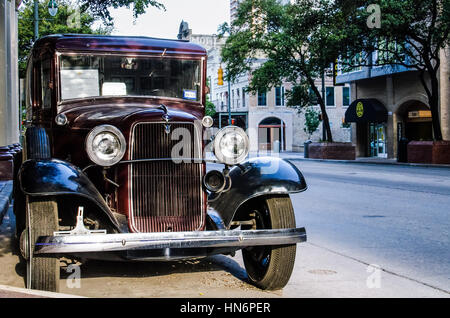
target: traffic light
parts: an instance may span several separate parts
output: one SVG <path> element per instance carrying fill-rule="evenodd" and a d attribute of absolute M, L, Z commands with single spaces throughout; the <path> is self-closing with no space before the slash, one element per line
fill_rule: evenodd
<path fill-rule="evenodd" d="M 218 70 L 218 85 L 220 86 L 224 85 L 223 80 L 223 70 L 221 66 L 220 66 Z"/>

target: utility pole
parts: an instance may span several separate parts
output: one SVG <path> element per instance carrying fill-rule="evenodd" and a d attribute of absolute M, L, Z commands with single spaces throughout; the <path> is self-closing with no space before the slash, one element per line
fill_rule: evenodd
<path fill-rule="evenodd" d="M 39 37 L 39 28 L 38 30 L 39 24 L 39 19 L 38 4 L 38 0 L 34 0 L 34 40 L 36 41 Z"/>
<path fill-rule="evenodd" d="M 229 79 L 227 79 L 228 83 L 228 109 L 229 125 L 232 125 L 231 108 L 231 84 Z M 228 77 L 228 72 L 227 75 Z"/>
<path fill-rule="evenodd" d="M 228 72 L 225 77 L 226 77 L 228 84 L 228 90 L 227 94 L 228 96 L 227 100 L 228 112 L 228 117 L 229 125 L 232 125 L 231 108 L 231 83 L 228 77 Z M 224 78 L 223 74 L 223 70 L 221 66 L 221 64 L 218 70 L 218 85 L 221 86 L 223 85 L 223 78 Z"/>

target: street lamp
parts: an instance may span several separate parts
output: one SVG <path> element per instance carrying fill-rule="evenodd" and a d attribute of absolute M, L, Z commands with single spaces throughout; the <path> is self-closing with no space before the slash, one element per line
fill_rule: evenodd
<path fill-rule="evenodd" d="M 38 0 L 34 0 L 34 41 L 38 40 L 39 36 L 39 2 Z M 58 6 L 56 0 L 50 0 L 48 4 L 48 11 L 50 15 L 54 17 L 57 14 L 58 10 Z"/>
<path fill-rule="evenodd" d="M 38 0 L 34 0 L 34 40 L 36 41 L 39 37 L 39 32 L 38 28 L 39 22 L 38 3 Z"/>

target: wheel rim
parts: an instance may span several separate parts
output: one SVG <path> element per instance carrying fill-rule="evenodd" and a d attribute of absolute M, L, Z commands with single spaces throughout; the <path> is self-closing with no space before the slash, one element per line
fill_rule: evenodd
<path fill-rule="evenodd" d="M 270 262 L 271 258 L 271 254 L 272 248 L 269 246 L 255 246 L 253 247 L 249 247 L 242 250 L 248 274 L 251 278 L 256 280 L 260 280 L 266 275 Z M 268 218 L 268 211 L 263 212 L 259 210 L 254 210 L 253 213 L 255 213 L 256 229 L 265 229 L 270 228 L 270 221 Z"/>
<path fill-rule="evenodd" d="M 27 263 L 27 288 L 30 289 L 32 288 L 31 284 L 32 278 L 32 261 L 33 255 L 31 239 L 31 233 L 29 221 L 30 220 L 29 209 L 27 209 L 27 226 L 25 230 L 26 234 L 24 238 L 26 242 L 24 242 L 27 253 L 26 261 Z"/>

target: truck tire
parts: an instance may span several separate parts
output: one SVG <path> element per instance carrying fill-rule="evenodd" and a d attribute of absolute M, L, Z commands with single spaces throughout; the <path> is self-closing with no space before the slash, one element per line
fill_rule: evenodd
<path fill-rule="evenodd" d="M 59 292 L 59 279 L 60 277 L 59 258 L 48 256 L 33 255 L 35 244 L 38 237 L 51 235 L 58 230 L 58 212 L 56 202 L 50 200 L 32 201 L 31 198 L 27 198 L 27 227 L 21 237 L 21 245 L 23 249 L 22 254 L 24 254 L 27 261 L 27 288 L 55 292 Z"/>
<path fill-rule="evenodd" d="M 284 246 L 259 246 L 244 248 L 242 252 L 244 263 L 250 282 L 256 286 L 264 290 L 275 290 L 282 289 L 288 282 L 291 276 L 294 266 L 296 253 L 296 244 Z M 269 197 L 252 206 L 252 212 L 255 213 L 256 228 L 259 229 L 295 228 L 296 225 L 294 212 L 291 201 L 288 195 L 283 196 Z"/>
<path fill-rule="evenodd" d="M 22 158 L 17 158 L 17 162 L 15 162 L 14 187 L 13 189 L 14 193 L 14 204 L 13 208 L 16 219 L 16 237 L 19 237 L 24 230 L 26 225 L 26 200 L 25 195 L 21 190 L 18 177 L 19 167 L 22 163 L 23 160 L 34 159 L 50 159 L 51 155 L 50 144 L 48 136 L 44 128 L 38 127 L 30 127 L 26 129 L 24 146 L 22 152 L 21 151 Z"/>

